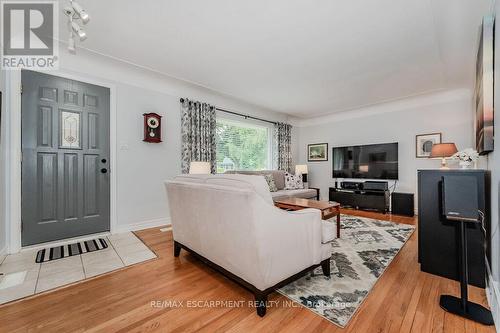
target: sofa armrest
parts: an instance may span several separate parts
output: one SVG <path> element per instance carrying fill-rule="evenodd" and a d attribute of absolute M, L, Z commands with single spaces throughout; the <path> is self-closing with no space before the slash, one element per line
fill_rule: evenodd
<path fill-rule="evenodd" d="M 310 187 L 308 187 L 308 189 L 312 189 L 316 190 L 316 200 L 320 200 L 320 188 Z"/>
<path fill-rule="evenodd" d="M 256 265 L 259 265 L 259 270 L 262 274 L 261 278 L 262 286 L 267 287 L 271 286 L 313 265 L 318 264 L 323 260 L 323 254 L 321 212 L 316 209 L 305 209 L 297 211 L 288 212 L 275 207 L 269 206 L 269 209 L 261 209 L 256 212 L 256 217 L 259 222 L 256 231 L 257 245 L 259 261 Z"/>

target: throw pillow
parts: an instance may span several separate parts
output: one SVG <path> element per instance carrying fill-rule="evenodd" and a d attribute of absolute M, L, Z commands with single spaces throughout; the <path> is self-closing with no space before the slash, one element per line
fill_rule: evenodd
<path fill-rule="evenodd" d="M 278 190 L 276 185 L 275 182 L 274 178 L 272 174 L 265 174 L 264 176 L 269 187 L 270 192 L 276 192 Z"/>
<path fill-rule="evenodd" d="M 303 189 L 304 187 L 301 174 L 294 175 L 287 172 L 285 172 L 285 190 L 299 189 Z"/>

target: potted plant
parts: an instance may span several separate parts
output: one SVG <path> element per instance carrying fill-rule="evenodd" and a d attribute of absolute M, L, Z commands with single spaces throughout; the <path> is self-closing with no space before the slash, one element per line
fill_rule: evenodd
<path fill-rule="evenodd" d="M 467 148 L 454 154 L 452 157 L 453 159 L 457 159 L 459 160 L 459 164 L 462 169 L 469 169 L 478 161 L 479 157 L 479 155 L 477 151 L 471 148 Z"/>

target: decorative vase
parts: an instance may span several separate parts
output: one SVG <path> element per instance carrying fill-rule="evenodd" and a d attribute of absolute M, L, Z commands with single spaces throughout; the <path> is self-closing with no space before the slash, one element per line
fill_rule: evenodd
<path fill-rule="evenodd" d="M 463 169 L 471 169 L 473 165 L 473 162 L 471 161 L 465 161 L 461 160 L 459 163 L 459 164 L 462 170 Z"/>

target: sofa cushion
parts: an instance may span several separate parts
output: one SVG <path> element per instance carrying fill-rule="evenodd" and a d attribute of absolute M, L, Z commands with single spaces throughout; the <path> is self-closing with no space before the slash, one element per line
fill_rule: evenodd
<path fill-rule="evenodd" d="M 277 189 L 280 190 L 284 189 L 285 185 L 285 178 L 284 180 L 285 171 L 281 170 L 269 170 L 272 172 L 270 172 L 273 176 Z"/>
<path fill-rule="evenodd" d="M 302 180 L 302 175 L 298 174 L 296 175 L 286 172 L 285 175 L 285 190 L 301 189 L 305 188 Z"/>
<path fill-rule="evenodd" d="M 272 204 L 273 203 L 267 183 L 264 177 L 260 176 L 250 175 L 243 175 L 237 174 L 231 175 L 219 174 L 212 177 L 207 178 L 206 183 L 209 184 L 215 184 L 225 186 L 254 189 L 258 195 L 260 195 L 267 202 Z"/>
<path fill-rule="evenodd" d="M 226 171 L 225 174 L 240 174 L 253 175 L 257 175 L 272 174 L 275 181 L 276 186 L 278 190 L 281 190 L 285 188 L 285 171 L 281 170 L 266 170 L 256 171 L 240 170 L 242 171 L 234 170 L 229 170 L 231 171 Z"/>
<path fill-rule="evenodd" d="M 273 203 L 267 183 L 264 177 L 258 176 L 234 174 L 196 175 L 184 174 L 176 177 L 175 180 L 185 182 L 213 184 L 215 185 L 228 186 L 238 188 L 247 188 L 253 190 L 267 202 L 272 204 Z"/>
<path fill-rule="evenodd" d="M 275 183 L 274 178 L 272 174 L 265 174 L 264 176 L 269 187 L 270 192 L 276 192 L 278 190 Z"/>
<path fill-rule="evenodd" d="M 290 197 L 288 193 L 290 191 L 286 190 L 279 190 L 275 192 L 271 192 L 271 194 L 273 201 L 289 198 Z"/>
<path fill-rule="evenodd" d="M 317 194 L 317 193 L 315 189 L 297 189 L 295 190 L 280 190 L 271 193 L 272 198 L 274 201 L 284 199 L 291 197 L 303 198 L 310 199 L 315 199 Z"/>

